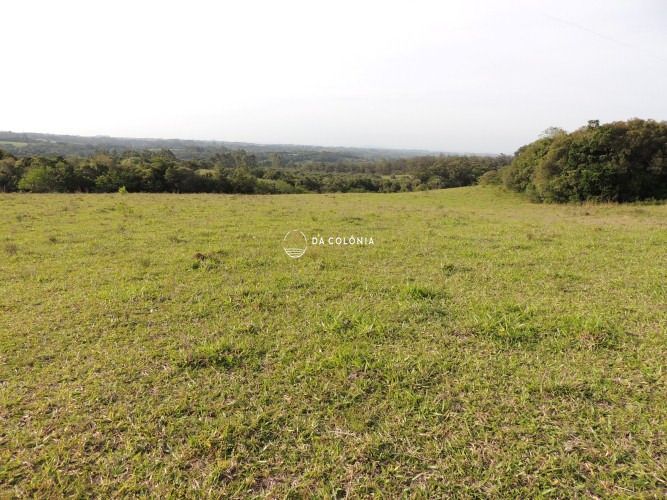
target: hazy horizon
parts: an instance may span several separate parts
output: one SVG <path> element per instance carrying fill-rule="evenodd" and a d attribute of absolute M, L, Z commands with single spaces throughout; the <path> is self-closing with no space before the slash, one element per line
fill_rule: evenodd
<path fill-rule="evenodd" d="M 0 130 L 0 134 L 7 133 L 20 135 L 23 134 L 31 134 L 49 136 L 65 136 L 80 139 L 106 139 L 136 141 L 146 140 L 149 141 L 174 141 L 217 142 L 225 144 L 243 144 L 266 147 L 276 146 L 318 148 L 329 149 L 354 149 L 410 151 L 438 154 L 442 153 L 492 155 L 499 155 L 505 153 L 487 152 L 455 151 L 438 150 L 418 148 L 405 148 L 368 145 L 360 145 L 356 146 L 340 145 L 305 144 L 299 143 L 270 143 L 246 141 L 230 141 L 223 139 L 212 139 L 169 137 L 127 136 L 110 135 L 106 134 L 85 135 L 65 133 L 54 133 L 46 131 L 20 130 Z"/>
<path fill-rule="evenodd" d="M 8 75 L 1 84 L 5 101 L 0 119 L 0 130 L 90 136 L 208 140 L 245 143 L 427 150 L 435 152 L 511 153 L 552 125 L 572 130 L 595 118 L 603 122 L 634 118 L 667 119 L 667 101 L 664 92 L 667 82 L 667 4 L 656 0 L 632 2 L 527 2 L 394 2 L 336 3 L 335 8 L 306 2 L 249 2 L 239 6 L 199 2 L 89 3 L 77 1 L 49 2 L 28 1 L 5 6 L 7 22 L 0 35 Z"/>

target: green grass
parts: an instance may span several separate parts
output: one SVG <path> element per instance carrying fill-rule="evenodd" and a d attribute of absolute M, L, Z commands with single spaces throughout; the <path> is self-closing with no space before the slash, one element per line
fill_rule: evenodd
<path fill-rule="evenodd" d="M 440 496 L 569 497 L 579 495 L 661 497 L 667 493 L 667 205 L 535 205 L 491 187 L 401 194 L 245 196 L 195 195 L 0 195 L 0 496 L 312 496 Z M 375 245 L 363 247 L 311 247 L 301 259 L 288 259 L 280 246 L 286 231 L 297 228 L 310 235 L 373 236 Z"/>

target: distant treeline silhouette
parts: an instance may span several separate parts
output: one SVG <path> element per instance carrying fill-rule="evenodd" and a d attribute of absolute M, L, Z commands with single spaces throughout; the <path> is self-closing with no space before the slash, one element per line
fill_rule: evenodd
<path fill-rule="evenodd" d="M 485 174 L 481 180 L 482 183 L 502 183 L 509 189 L 526 193 L 536 201 L 556 202 L 605 201 L 625 202 L 652 199 L 658 200 L 667 199 L 667 121 L 633 119 L 628 121 L 620 121 L 601 125 L 598 120 L 590 120 L 588 125 L 570 133 L 557 128 L 548 129 L 541 138 L 521 148 L 517 151 L 511 164 L 499 170 Z"/>
<path fill-rule="evenodd" d="M 492 170 L 496 170 L 510 161 L 508 156 L 427 156 L 402 159 L 374 160 L 349 160 L 332 163 L 306 162 L 295 164 L 287 161 L 279 154 L 274 154 L 259 162 L 255 155 L 242 150 L 231 150 L 217 153 L 208 158 L 187 160 L 177 158 L 170 150 L 151 151 L 101 152 L 88 157 L 76 156 L 36 156 L 16 157 L 0 150 L 0 191 L 51 192 L 168 192 L 191 193 L 197 192 L 263 194 L 343 192 L 396 192 L 465 186 L 474 184 L 481 175 Z"/>

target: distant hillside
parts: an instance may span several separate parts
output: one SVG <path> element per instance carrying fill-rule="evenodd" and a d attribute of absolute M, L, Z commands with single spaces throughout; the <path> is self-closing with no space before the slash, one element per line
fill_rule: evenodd
<path fill-rule="evenodd" d="M 410 158 L 435 153 L 430 151 L 414 150 L 312 146 L 276 144 L 267 145 L 237 142 L 170 139 L 124 138 L 101 136 L 88 137 L 84 136 L 30 133 L 0 132 L 0 148 L 16 156 L 90 156 L 102 150 L 119 153 L 131 150 L 151 150 L 170 149 L 179 159 L 199 159 L 206 158 L 226 150 L 244 150 L 261 158 L 276 152 L 296 162 L 312 161 L 329 163 L 350 160 L 368 160 Z"/>

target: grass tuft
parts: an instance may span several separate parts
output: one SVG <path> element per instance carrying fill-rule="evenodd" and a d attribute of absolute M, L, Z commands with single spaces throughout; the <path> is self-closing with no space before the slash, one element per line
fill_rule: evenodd
<path fill-rule="evenodd" d="M 519 346 L 538 342 L 545 333 L 537 315 L 531 308 L 517 304 L 507 304 L 496 308 L 477 318 L 473 330 L 476 334 L 490 338 L 495 341 L 508 346 Z"/>
<path fill-rule="evenodd" d="M 405 295 L 410 298 L 417 300 L 432 300 L 440 298 L 444 296 L 442 292 L 429 287 L 414 285 L 409 285 L 405 287 Z"/>
<path fill-rule="evenodd" d="M 9 243 L 5 243 L 4 247 L 5 253 L 9 256 L 13 256 L 18 254 L 19 248 L 16 244 L 12 242 L 7 242 Z"/>
<path fill-rule="evenodd" d="M 219 341 L 213 343 L 201 345 L 193 351 L 187 354 L 178 364 L 179 368 L 194 369 L 208 368 L 210 367 L 228 370 L 239 368 L 258 369 L 265 354 L 263 350 L 252 347 L 232 343 L 228 341 Z"/>

